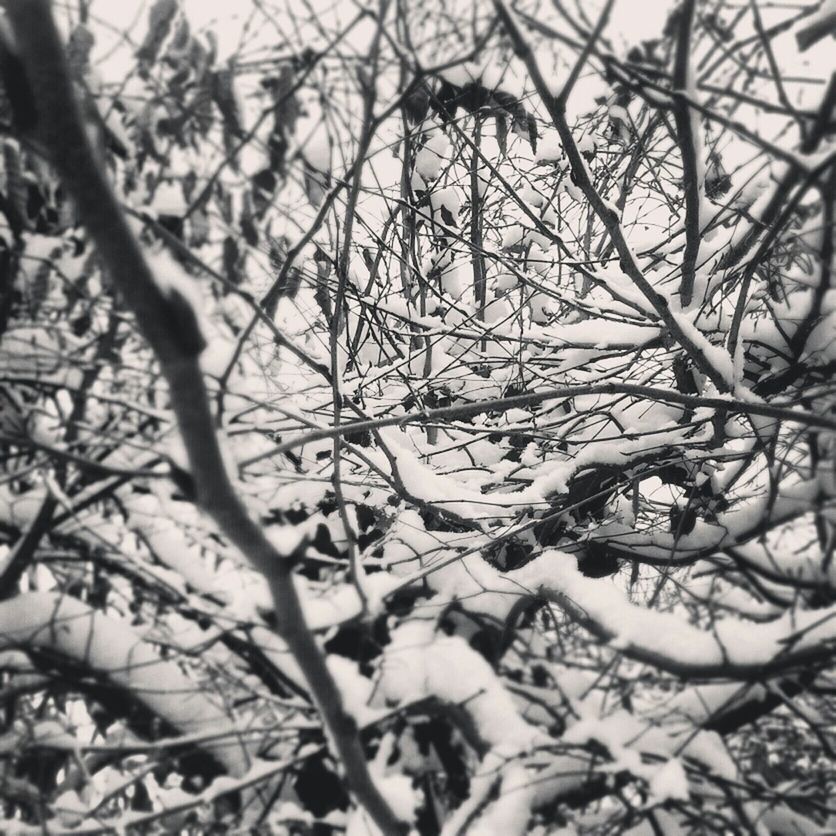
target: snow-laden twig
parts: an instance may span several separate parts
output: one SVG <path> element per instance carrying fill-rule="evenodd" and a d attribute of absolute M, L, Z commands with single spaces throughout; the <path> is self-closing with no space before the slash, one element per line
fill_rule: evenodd
<path fill-rule="evenodd" d="M 731 413 L 752 414 L 783 421 L 796 422 L 802 425 L 836 430 L 836 420 L 817 414 L 764 403 L 743 401 L 725 397 L 707 397 L 687 395 L 677 391 L 630 383 L 602 383 L 549 389 L 518 395 L 420 411 L 403 415 L 354 422 L 335 427 L 324 428 L 301 434 L 241 463 L 243 468 L 270 457 L 298 448 L 315 441 L 342 435 L 394 426 L 433 421 L 468 418 L 487 412 L 501 412 L 542 403 L 551 400 L 565 399 L 581 395 L 624 394 L 691 407 L 709 407 Z"/>

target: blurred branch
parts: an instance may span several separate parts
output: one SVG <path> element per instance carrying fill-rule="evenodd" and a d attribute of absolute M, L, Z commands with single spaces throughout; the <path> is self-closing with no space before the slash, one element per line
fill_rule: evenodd
<path fill-rule="evenodd" d="M 401 833 L 405 830 L 372 781 L 354 720 L 343 709 L 341 696 L 315 640 L 307 628 L 292 577 L 293 562 L 279 552 L 248 513 L 229 478 L 216 432 L 198 359 L 204 344 L 195 313 L 186 299 L 169 291 L 152 273 L 110 187 L 103 168 L 95 158 L 79 112 L 60 41 L 47 0 L 15 0 L 6 5 L 37 113 L 34 131 L 75 202 L 80 215 L 125 302 L 135 314 L 139 328 L 154 349 L 169 387 L 171 404 L 176 414 L 201 505 L 224 534 L 268 580 L 275 607 L 276 631 L 289 646 L 306 679 L 344 768 L 351 789 L 384 833 Z"/>

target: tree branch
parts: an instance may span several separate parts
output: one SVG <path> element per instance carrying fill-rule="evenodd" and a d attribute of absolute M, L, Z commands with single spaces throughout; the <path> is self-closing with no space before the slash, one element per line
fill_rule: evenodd
<path fill-rule="evenodd" d="M 730 413 L 735 412 L 746 415 L 759 415 L 782 421 L 796 422 L 806 426 L 836 429 L 836 420 L 824 416 L 760 402 L 750 402 L 721 397 L 703 397 L 685 394 L 672 390 L 629 383 L 603 383 L 555 388 L 502 398 L 480 401 L 369 420 L 358 421 L 334 427 L 328 427 L 295 436 L 267 451 L 242 462 L 242 468 L 316 441 L 342 435 L 416 423 L 468 418 L 488 412 L 499 412 L 536 405 L 548 400 L 566 399 L 581 395 L 626 394 L 666 403 L 674 403 L 689 407 L 710 407 Z"/>
<path fill-rule="evenodd" d="M 710 378 L 720 392 L 728 391 L 729 387 L 723 376 L 711 363 L 700 346 L 683 331 L 671 310 L 668 300 L 657 291 L 641 270 L 621 227 L 617 208 L 602 197 L 593 184 L 590 173 L 574 139 L 566 118 L 565 107 L 552 93 L 541 72 L 533 52 L 523 37 L 514 19 L 502 0 L 494 0 L 494 6 L 513 45 L 516 53 L 523 61 L 558 133 L 570 164 L 573 178 L 608 232 L 618 252 L 621 268 L 640 290 L 677 341 L 692 358 L 700 370 Z"/>
<path fill-rule="evenodd" d="M 701 197 L 698 179 L 697 150 L 700 144 L 695 130 L 696 126 L 687 102 L 678 97 L 674 111 L 675 121 L 682 162 L 685 197 L 685 223 L 686 241 L 682 265 L 682 274 L 680 284 L 680 298 L 683 308 L 691 304 L 695 278 L 695 268 L 700 242 L 700 211 Z M 690 88 L 690 50 L 695 0 L 686 0 L 679 12 L 680 19 L 677 40 L 673 81 L 674 89 L 687 92 Z"/>
<path fill-rule="evenodd" d="M 170 390 L 171 405 L 178 421 L 201 505 L 222 531 L 267 579 L 275 603 L 277 633 L 287 643 L 304 676 L 345 770 L 349 786 L 383 832 L 395 834 L 406 832 L 371 779 L 354 720 L 343 710 L 341 695 L 305 622 L 293 582 L 291 561 L 281 555 L 250 516 L 229 479 L 219 445 L 198 360 L 204 343 L 193 308 L 183 297 L 169 291 L 152 274 L 101 167 L 96 161 L 78 108 L 59 36 L 53 21 L 48 0 L 14 0 L 6 6 L 38 117 L 32 133 L 45 149 L 69 193 L 114 282 L 158 358 Z"/>

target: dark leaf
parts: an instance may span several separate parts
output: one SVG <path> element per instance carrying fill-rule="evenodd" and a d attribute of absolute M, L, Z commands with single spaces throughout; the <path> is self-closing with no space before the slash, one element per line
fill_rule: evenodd
<path fill-rule="evenodd" d="M 244 193 L 242 201 L 242 208 L 240 218 L 240 224 L 243 236 L 247 244 L 254 247 L 259 243 L 259 236 L 254 217 L 253 199 L 250 194 Z"/>
<path fill-rule="evenodd" d="M 579 506 L 571 512 L 578 521 L 589 517 L 599 520 L 603 519 L 608 504 L 615 490 L 617 478 L 614 471 L 604 468 L 598 468 L 576 476 L 570 481 L 566 506 Z"/>
<path fill-rule="evenodd" d="M 138 52 L 138 57 L 145 72 L 156 59 L 163 42 L 170 32 L 171 26 L 178 9 L 177 0 L 157 0 L 149 11 L 149 28 L 145 38 Z"/>
<path fill-rule="evenodd" d="M 323 817 L 335 810 L 348 808 L 349 800 L 340 778 L 330 767 L 326 766 L 322 757 L 305 759 L 303 766 L 298 771 L 294 784 L 294 788 L 304 809 L 316 817 Z"/>
<path fill-rule="evenodd" d="M 261 218 L 267 210 L 272 204 L 273 195 L 277 184 L 277 177 L 271 169 L 263 169 L 255 174 L 251 180 L 251 190 L 253 205 L 253 211 L 256 217 Z"/>
<path fill-rule="evenodd" d="M 689 506 L 683 507 L 677 504 L 672 504 L 669 511 L 670 525 L 670 531 L 676 536 L 684 536 L 690 534 L 696 525 L 697 515 L 696 508 Z"/>
<path fill-rule="evenodd" d="M 212 75 L 212 98 L 221 113 L 226 128 L 233 137 L 238 138 L 243 136 L 242 118 L 235 89 L 235 79 L 233 68 L 229 67 L 215 71 Z"/>
<path fill-rule="evenodd" d="M 605 544 L 592 541 L 587 544 L 584 554 L 578 560 L 578 568 L 585 577 L 594 578 L 601 578 L 614 575 L 619 570 L 619 560 L 609 550 Z"/>
<path fill-rule="evenodd" d="M 430 98 L 426 90 L 422 87 L 417 87 L 406 96 L 403 101 L 403 110 L 409 123 L 415 125 L 421 123 L 426 117 L 429 110 Z"/>
<path fill-rule="evenodd" d="M 214 121 L 212 105 L 212 81 L 211 77 L 207 75 L 199 82 L 189 105 L 189 109 L 193 115 L 198 132 L 206 134 L 212 126 Z"/>
<path fill-rule="evenodd" d="M 507 143 L 508 127 L 507 122 L 504 116 L 498 113 L 495 115 L 496 131 L 496 140 L 503 158 L 507 156 Z"/>
<path fill-rule="evenodd" d="M 705 177 L 705 193 L 708 198 L 714 200 L 723 196 L 728 193 L 732 185 L 731 178 L 724 168 L 722 162 L 721 156 L 715 152 L 710 152 Z"/>
<path fill-rule="evenodd" d="M 223 244 L 223 261 L 224 273 L 229 281 L 237 285 L 241 283 L 242 277 L 240 272 L 241 260 L 241 253 L 236 239 L 233 236 L 229 235 L 225 237 Z"/>

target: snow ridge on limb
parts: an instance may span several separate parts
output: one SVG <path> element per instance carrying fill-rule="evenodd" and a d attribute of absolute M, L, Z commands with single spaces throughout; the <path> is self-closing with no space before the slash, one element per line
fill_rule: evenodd
<path fill-rule="evenodd" d="M 690 623 L 678 616 L 632 604 L 609 578 L 597 579 L 584 576 L 577 567 L 575 555 L 548 549 L 521 569 L 500 573 L 477 556 L 440 568 L 431 584 L 442 598 L 459 600 L 466 609 L 489 614 L 502 621 L 521 597 L 535 597 L 556 603 L 572 618 L 610 646 L 628 656 L 684 677 L 755 679 L 827 659 L 836 653 L 836 604 L 823 609 L 792 609 L 772 621 L 754 624 L 732 617 L 718 618 L 710 631 Z"/>
<path fill-rule="evenodd" d="M 836 606 L 815 610 L 790 611 L 772 622 L 754 625 L 732 618 L 717 619 L 711 630 L 692 625 L 673 615 L 631 604 L 610 581 L 584 577 L 571 560 L 561 553 L 546 552 L 514 576 L 521 584 L 534 586 L 541 596 L 558 604 L 573 619 L 624 654 L 681 676 L 754 678 L 758 679 L 789 669 L 824 660 L 836 653 Z"/>
<path fill-rule="evenodd" d="M 234 726 L 225 707 L 211 701 L 197 683 L 185 676 L 175 662 L 162 659 L 155 649 L 125 624 L 69 596 L 45 593 L 23 593 L 0 603 L 0 648 L 33 647 L 54 651 L 105 676 L 116 685 L 133 694 L 159 717 L 184 733 L 220 733 L 233 730 Z M 202 746 L 219 761 L 231 775 L 241 777 L 250 766 L 247 748 L 232 735 L 232 739 L 206 743 Z"/>

